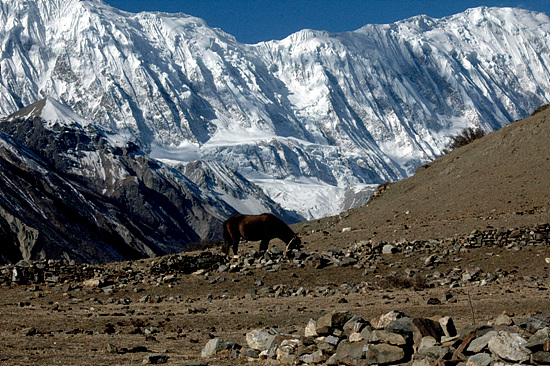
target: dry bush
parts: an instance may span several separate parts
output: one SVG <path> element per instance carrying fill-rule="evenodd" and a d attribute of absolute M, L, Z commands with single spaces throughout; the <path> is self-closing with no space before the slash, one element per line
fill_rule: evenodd
<path fill-rule="evenodd" d="M 486 132 L 479 127 L 475 128 L 469 127 L 463 130 L 459 133 L 450 137 L 450 141 L 449 142 L 444 150 L 445 153 L 449 153 L 451 151 L 455 149 L 466 145 L 472 142 L 477 139 L 485 136 Z"/>
<path fill-rule="evenodd" d="M 408 277 L 396 275 L 388 275 L 379 282 L 379 286 L 384 289 L 407 289 L 412 288 L 416 291 L 423 290 L 430 287 L 425 278 L 421 276 L 417 275 L 413 277 Z"/>

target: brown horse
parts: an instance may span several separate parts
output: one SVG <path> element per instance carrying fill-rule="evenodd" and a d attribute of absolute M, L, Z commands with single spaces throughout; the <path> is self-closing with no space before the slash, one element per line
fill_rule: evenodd
<path fill-rule="evenodd" d="M 234 255 L 237 255 L 238 247 L 241 237 L 249 241 L 261 241 L 259 249 L 260 253 L 265 252 L 271 239 L 278 238 L 287 243 L 286 251 L 289 251 L 300 246 L 301 242 L 300 238 L 280 219 L 273 214 L 265 213 L 258 215 L 248 215 L 238 214 L 231 217 L 225 221 L 223 225 L 224 241 L 222 249 L 225 254 L 229 254 L 230 246 L 233 250 Z"/>

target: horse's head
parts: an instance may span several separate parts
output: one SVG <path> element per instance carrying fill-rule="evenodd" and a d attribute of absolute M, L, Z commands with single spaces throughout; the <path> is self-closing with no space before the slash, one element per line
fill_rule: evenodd
<path fill-rule="evenodd" d="M 295 235 L 288 243 L 286 248 L 287 250 L 288 251 L 294 249 L 299 249 L 301 245 L 301 239 L 297 236 Z"/>

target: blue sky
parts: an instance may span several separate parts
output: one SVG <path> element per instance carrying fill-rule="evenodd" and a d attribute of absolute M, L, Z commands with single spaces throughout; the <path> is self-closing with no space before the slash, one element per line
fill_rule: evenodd
<path fill-rule="evenodd" d="M 516 7 L 543 12 L 550 16 L 550 0 L 497 1 L 425 0 L 414 1 L 406 0 L 153 0 L 103 0 L 109 4 L 119 9 L 132 12 L 151 11 L 160 11 L 174 13 L 181 12 L 204 19 L 212 27 L 217 27 L 234 36 L 242 43 L 252 43 L 283 38 L 297 31 L 307 28 L 332 32 L 341 32 L 355 30 L 367 24 L 390 23 L 416 15 L 424 14 L 437 18 L 458 13 L 472 7 L 483 6 Z"/>

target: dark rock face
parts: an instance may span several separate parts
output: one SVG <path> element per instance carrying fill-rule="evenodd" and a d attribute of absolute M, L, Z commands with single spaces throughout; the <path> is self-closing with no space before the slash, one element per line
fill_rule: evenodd
<path fill-rule="evenodd" d="M 57 124 L 46 126 L 41 118 L 20 119 L 12 117 L 0 122 L 0 179 L 0 242 L 0 262 L 16 262 L 21 259 L 63 258 L 80 262 L 101 262 L 142 258 L 183 251 L 188 244 L 202 240 L 213 240 L 220 237 L 221 219 L 236 212 L 224 202 L 202 197 L 200 189 L 180 172 L 145 156 L 135 145 L 120 147 L 113 146 L 101 132 L 94 128 L 77 125 Z"/>

